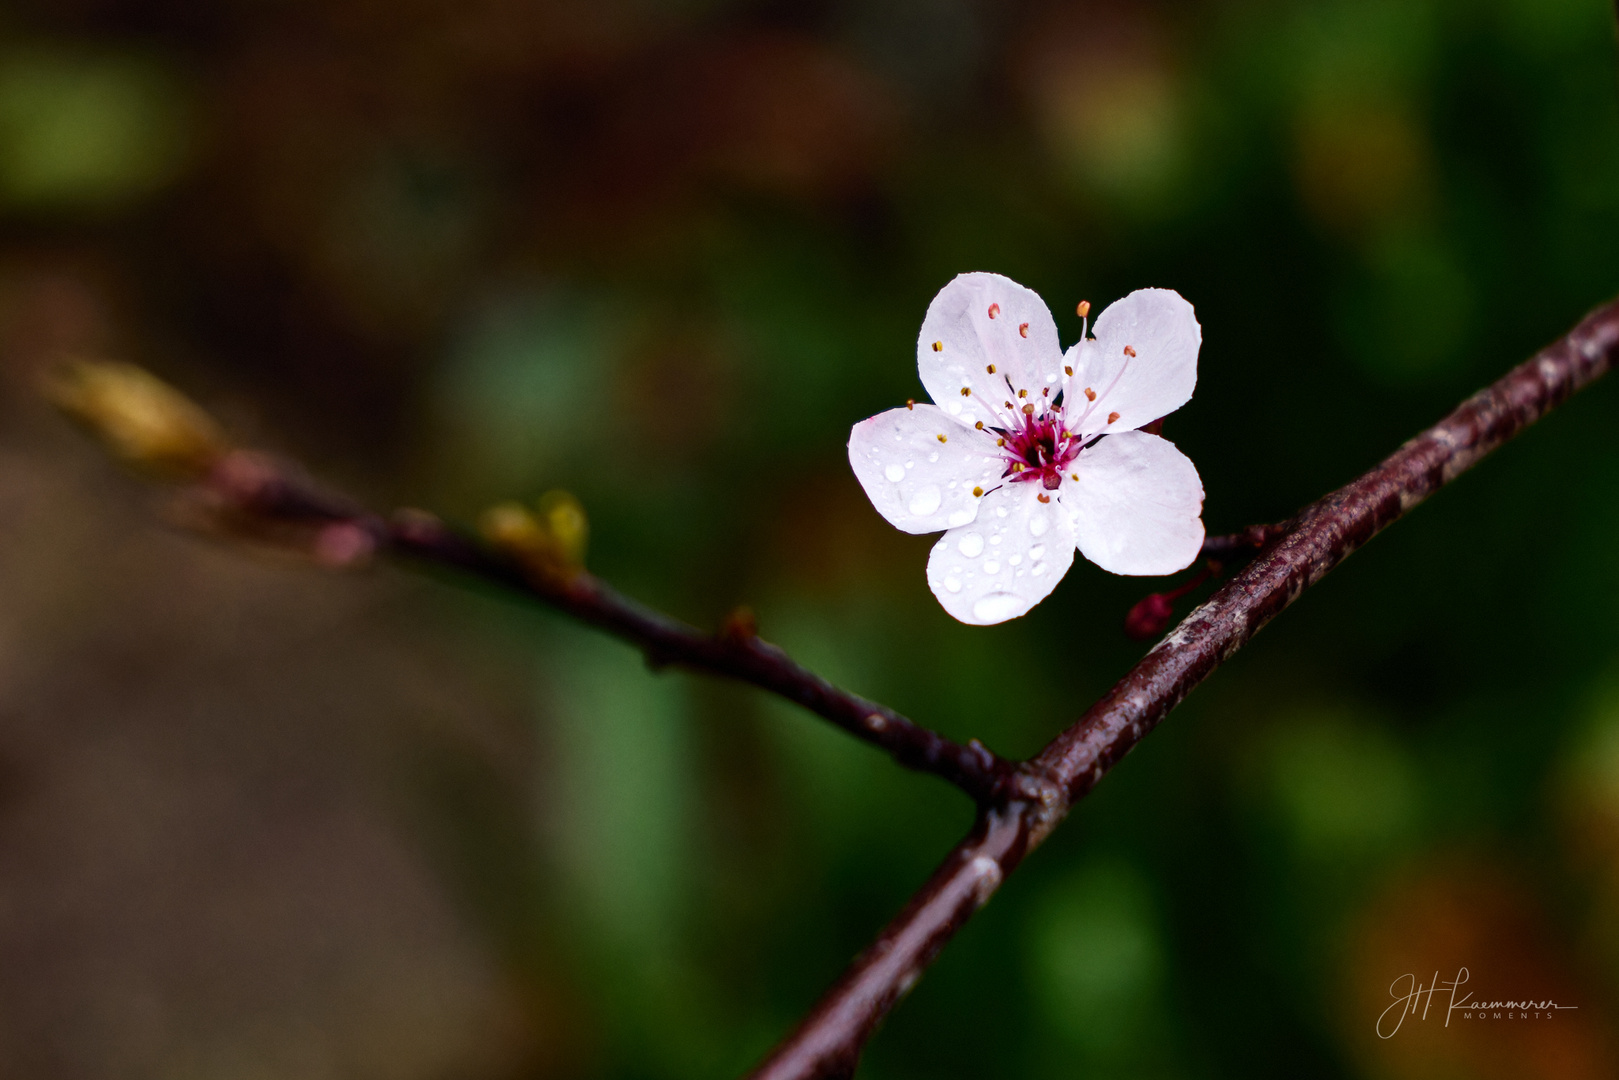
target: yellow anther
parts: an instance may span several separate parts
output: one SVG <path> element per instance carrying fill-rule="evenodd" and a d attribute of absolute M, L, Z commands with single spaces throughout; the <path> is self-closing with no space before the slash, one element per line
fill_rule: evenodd
<path fill-rule="evenodd" d="M 937 437 L 938 441 L 943 443 L 947 442 L 947 436 L 941 433 Z"/>
<path fill-rule="evenodd" d="M 992 374 L 996 373 L 996 366 L 993 364 L 989 364 L 986 368 L 987 373 Z"/>
<path fill-rule="evenodd" d="M 1073 368 L 1070 366 L 1065 366 L 1064 371 L 1067 376 L 1073 376 Z"/>
<path fill-rule="evenodd" d="M 1091 305 L 1089 301 L 1083 300 L 1078 303 L 1076 310 L 1077 314 L 1082 318 L 1088 317 Z"/>
<path fill-rule="evenodd" d="M 983 490 L 981 486 L 975 486 L 973 489 L 973 495 L 976 497 L 981 497 L 983 494 Z"/>
<path fill-rule="evenodd" d="M 977 430 L 983 430 L 985 426 L 982 421 L 978 421 L 974 423 Z"/>
<path fill-rule="evenodd" d="M 961 396 L 965 397 L 970 396 L 971 390 L 967 387 L 963 387 L 961 390 Z"/>
<path fill-rule="evenodd" d="M 915 402 L 914 399 L 907 399 L 906 404 L 907 410 L 913 410 Z"/>
<path fill-rule="evenodd" d="M 937 353 L 942 351 L 943 346 L 941 341 L 935 341 L 932 345 L 932 350 Z"/>
<path fill-rule="evenodd" d="M 1020 389 L 1017 394 L 1018 399 L 1022 399 L 1027 397 L 1027 389 Z"/>

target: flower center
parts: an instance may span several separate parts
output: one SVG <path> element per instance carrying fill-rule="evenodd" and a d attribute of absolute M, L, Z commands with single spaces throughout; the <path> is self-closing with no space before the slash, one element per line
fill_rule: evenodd
<path fill-rule="evenodd" d="M 1046 490 L 1055 490 L 1060 486 L 1064 469 L 1077 457 L 1083 448 L 1082 440 L 1063 428 L 1063 409 L 1057 408 L 1038 415 L 1026 414 L 1021 417 L 1019 426 L 1003 432 L 1004 445 L 1001 449 L 1008 463 L 1003 478 L 1015 483 L 1039 480 Z"/>

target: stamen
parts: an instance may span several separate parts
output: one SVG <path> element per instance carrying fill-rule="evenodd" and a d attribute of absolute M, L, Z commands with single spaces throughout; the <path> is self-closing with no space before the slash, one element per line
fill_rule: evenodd
<path fill-rule="evenodd" d="M 914 399 L 907 399 L 906 404 L 907 410 L 913 410 L 915 402 Z"/>
<path fill-rule="evenodd" d="M 1137 354 L 1133 347 L 1126 345 L 1123 350 L 1123 354 L 1134 358 Z"/>
<path fill-rule="evenodd" d="M 1107 424 L 1112 424 L 1118 420 L 1120 416 L 1120 413 L 1115 411 L 1110 413 L 1107 420 Z"/>
<path fill-rule="evenodd" d="M 1020 337 L 1027 338 L 1029 323 L 1022 323 L 1019 327 Z"/>
<path fill-rule="evenodd" d="M 975 497 L 981 497 L 983 494 L 983 490 L 981 486 L 975 486 L 972 492 Z"/>
<path fill-rule="evenodd" d="M 939 442 L 943 443 L 947 442 L 947 436 L 941 433 L 937 437 Z"/>
<path fill-rule="evenodd" d="M 1010 409 L 1014 408 L 1013 404 L 1009 401 L 1004 401 L 1004 408 Z"/>
<path fill-rule="evenodd" d="M 932 345 L 932 350 L 937 353 L 942 351 L 943 346 L 941 341 L 935 341 Z"/>
<path fill-rule="evenodd" d="M 1017 396 L 1020 400 L 1027 397 L 1027 389 L 1022 389 L 1017 392 Z"/>
<path fill-rule="evenodd" d="M 1078 481 L 1079 479 L 1077 472 L 1070 474 L 1070 478 L 1075 481 Z"/>
<path fill-rule="evenodd" d="M 1004 447 L 1006 442 L 1005 437 L 997 438 L 997 447 Z"/>
<path fill-rule="evenodd" d="M 1064 371 L 1067 376 L 1073 376 L 1073 368 L 1070 366 L 1065 366 Z"/>
<path fill-rule="evenodd" d="M 1049 397 L 1049 387 L 1045 388 L 1042 388 L 1042 397 Z"/>
<path fill-rule="evenodd" d="M 1093 389 L 1087 386 L 1084 391 L 1086 398 L 1090 401 L 1094 402 L 1097 396 Z"/>
<path fill-rule="evenodd" d="M 1013 463 L 1012 467 L 1014 472 L 1020 472 L 1024 471 L 1025 467 L 1024 463 Z"/>
<path fill-rule="evenodd" d="M 969 387 L 963 387 L 961 390 L 961 396 L 965 397 L 970 396 L 971 392 Z"/>
<path fill-rule="evenodd" d="M 1037 494 L 1038 501 L 1042 503 L 1048 503 L 1051 501 L 1049 496 L 1042 492 Z"/>
<path fill-rule="evenodd" d="M 985 425 L 982 421 L 977 421 L 975 424 L 975 428 L 978 430 L 983 430 Z"/>
<path fill-rule="evenodd" d="M 988 317 L 992 319 L 996 318 L 1000 312 L 1000 307 L 998 303 L 992 303 L 988 309 Z"/>
<path fill-rule="evenodd" d="M 1083 300 L 1078 303 L 1076 310 L 1077 314 L 1082 318 L 1088 317 L 1091 306 L 1088 300 Z"/>
<path fill-rule="evenodd" d="M 996 373 L 996 368 L 994 364 L 989 364 L 986 369 L 987 373 L 992 374 Z"/>
<path fill-rule="evenodd" d="M 1026 415 L 1031 415 L 1034 413 L 1035 407 L 1033 403 L 1022 405 L 1022 412 Z"/>

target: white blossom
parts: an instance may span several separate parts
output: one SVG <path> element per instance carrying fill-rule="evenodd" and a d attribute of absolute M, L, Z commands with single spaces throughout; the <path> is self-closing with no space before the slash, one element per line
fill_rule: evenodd
<path fill-rule="evenodd" d="M 1094 332 L 1063 353 L 1051 313 L 1037 294 L 1000 275 L 970 272 L 953 279 L 929 306 L 918 341 L 919 376 L 935 404 L 911 403 L 855 424 L 848 446 L 851 467 L 879 513 L 902 531 L 919 534 L 945 530 L 927 561 L 927 583 L 948 613 L 966 624 L 993 624 L 1022 615 L 1051 592 L 1073 562 L 1074 549 L 1110 573 L 1161 576 L 1190 566 L 1201 550 L 1203 489 L 1195 467 L 1171 442 L 1138 429 L 1177 409 L 1193 395 L 1201 333 L 1191 305 L 1173 290 L 1141 289 L 1106 308 L 1095 321 Z"/>

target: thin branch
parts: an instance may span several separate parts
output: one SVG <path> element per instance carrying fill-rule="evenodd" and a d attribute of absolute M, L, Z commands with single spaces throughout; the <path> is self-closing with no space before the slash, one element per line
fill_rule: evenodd
<path fill-rule="evenodd" d="M 974 739 L 962 745 L 882 705 L 844 691 L 792 660 L 783 650 L 737 624 L 712 635 L 629 599 L 583 569 L 565 573 L 546 572 L 455 531 L 437 518 L 420 511 L 402 511 L 387 519 L 323 488 L 292 465 L 238 449 L 222 454 L 191 490 L 213 516 L 241 533 L 260 533 L 287 526 L 319 529 L 336 549 L 348 554 L 390 554 L 457 571 L 535 598 L 639 647 L 652 666 L 675 665 L 747 682 L 795 702 L 850 733 L 887 751 L 900 765 L 943 777 L 984 805 L 999 798 L 1008 785 L 1017 786 L 1015 768 Z"/>
<path fill-rule="evenodd" d="M 1619 300 L 1595 311 L 1563 338 L 1476 395 L 1359 479 L 1299 512 L 1252 562 L 1149 652 L 1117 685 L 1034 758 L 1018 767 L 1025 780 L 1018 797 L 982 810 L 974 831 L 955 848 L 920 891 L 815 1006 L 803 1022 L 751 1076 L 756 1080 L 804 1080 L 850 1076 L 875 1027 L 953 935 L 1012 871 L 1123 756 L 1196 686 L 1303 592 L 1371 537 L 1614 365 L 1619 355 Z"/>

